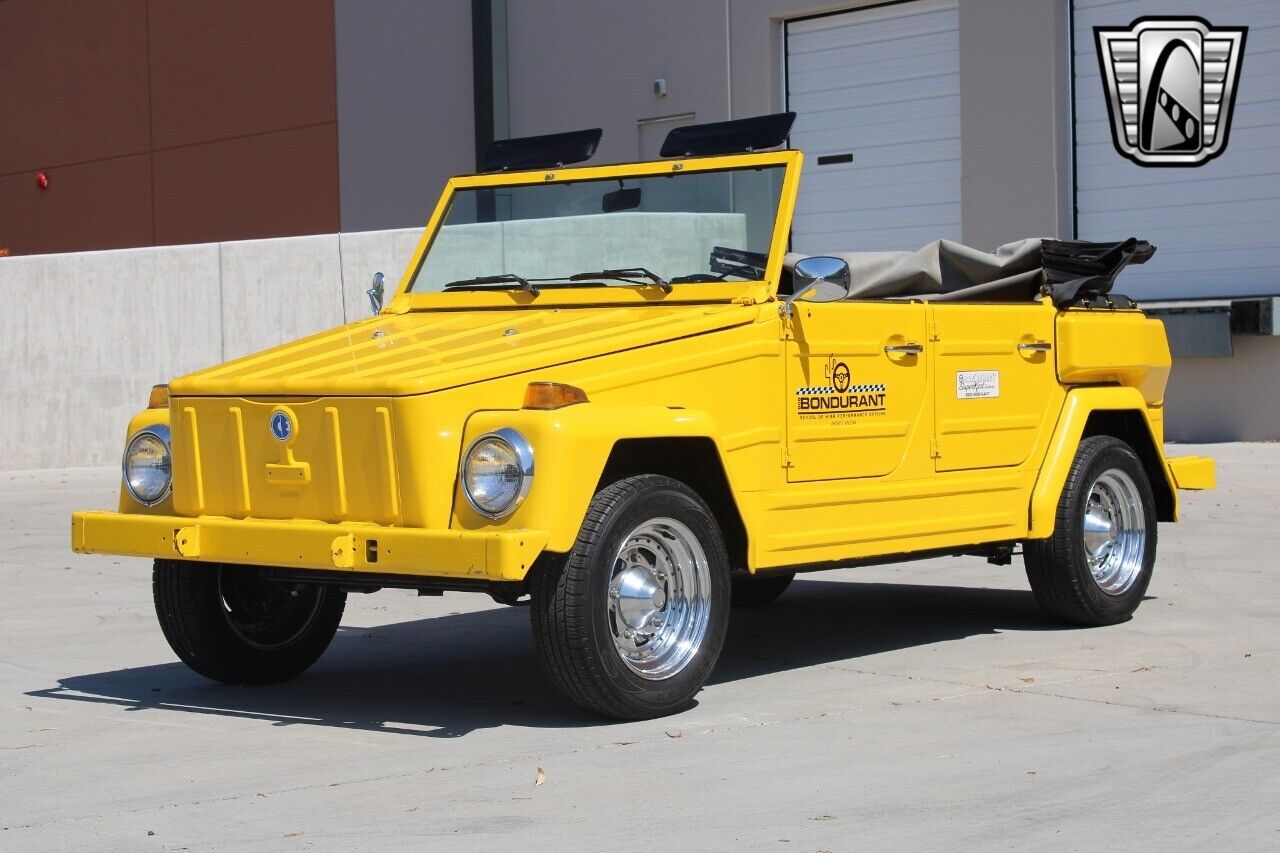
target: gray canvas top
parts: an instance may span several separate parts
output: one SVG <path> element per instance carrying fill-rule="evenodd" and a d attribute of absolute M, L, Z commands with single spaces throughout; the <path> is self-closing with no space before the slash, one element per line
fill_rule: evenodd
<path fill-rule="evenodd" d="M 988 253 L 949 240 L 938 240 L 917 251 L 831 253 L 849 264 L 852 285 L 848 294 L 821 281 L 816 295 L 818 299 L 916 299 L 926 301 L 1027 301 L 1046 293 L 1057 306 L 1133 307 L 1132 299 L 1110 294 L 1115 278 L 1129 263 L 1143 264 L 1155 254 L 1156 246 L 1133 237 L 1122 241 L 1102 243 L 1031 238 L 1005 244 Z M 783 262 L 789 272 L 806 255 L 788 254 Z"/>
<path fill-rule="evenodd" d="M 916 298 L 931 301 L 981 300 L 986 301 L 1026 301 L 1038 293 L 1042 281 L 1042 238 L 1028 238 L 1002 245 L 993 252 L 985 252 L 948 240 L 935 241 L 915 251 L 855 252 L 823 253 L 844 260 L 850 268 L 852 285 L 847 299 L 877 299 Z M 788 271 L 807 255 L 789 253 L 783 261 Z"/>

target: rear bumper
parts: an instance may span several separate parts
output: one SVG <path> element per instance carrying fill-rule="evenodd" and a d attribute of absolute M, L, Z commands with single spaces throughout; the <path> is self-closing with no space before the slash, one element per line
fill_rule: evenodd
<path fill-rule="evenodd" d="M 281 520 L 245 520 L 211 516 L 187 517 L 80 511 L 72 515 L 72 548 L 79 553 L 94 553 L 305 569 L 497 581 L 521 581 L 550 538 L 545 531 L 463 531 L 384 527 L 366 524 Z"/>
<path fill-rule="evenodd" d="M 1175 485 L 1178 489 L 1199 490 L 1213 489 L 1216 485 L 1216 472 L 1214 460 L 1209 457 L 1191 456 L 1167 458 L 1168 469 Z"/>

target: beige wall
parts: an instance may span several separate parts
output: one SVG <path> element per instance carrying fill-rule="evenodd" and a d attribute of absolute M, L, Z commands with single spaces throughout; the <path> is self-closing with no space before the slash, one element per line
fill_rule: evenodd
<path fill-rule="evenodd" d="M 1191 358 L 1175 360 L 1166 396 L 1166 437 L 1172 441 L 1205 442 L 1251 440 L 1280 440 L 1280 337 L 1236 336 L 1232 339 L 1235 355 L 1231 358 Z"/>

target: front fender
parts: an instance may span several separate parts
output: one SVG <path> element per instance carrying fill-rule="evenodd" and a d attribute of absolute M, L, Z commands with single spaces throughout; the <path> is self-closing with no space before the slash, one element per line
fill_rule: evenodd
<path fill-rule="evenodd" d="M 536 529 L 550 532 L 547 550 L 563 553 L 572 548 L 615 442 L 620 440 L 641 438 L 709 438 L 719 449 L 718 432 L 711 416 L 704 411 L 651 406 L 625 407 L 587 403 L 549 411 L 527 410 L 479 411 L 468 419 L 463 436 L 463 455 L 477 438 L 498 428 L 509 427 L 521 431 L 534 450 L 534 471 L 532 487 L 525 500 L 510 517 L 496 522 L 477 514 L 462 495 L 460 479 L 455 484 L 452 527 L 465 530 L 496 529 Z"/>
<path fill-rule="evenodd" d="M 1053 535 L 1058 501 L 1080 442 L 1085 436 L 1090 416 L 1097 412 L 1111 411 L 1137 414 L 1146 430 L 1153 453 L 1157 456 L 1155 468 L 1164 479 L 1164 483 L 1153 483 L 1153 488 L 1167 488 L 1172 505 L 1172 520 L 1177 520 L 1178 508 L 1176 484 L 1171 480 L 1162 447 L 1163 432 L 1162 421 L 1154 419 L 1141 392 L 1133 387 L 1108 386 L 1073 388 L 1068 394 L 1031 496 L 1029 512 L 1029 538 L 1042 539 Z M 1134 448 L 1142 456 L 1142 448 Z"/>

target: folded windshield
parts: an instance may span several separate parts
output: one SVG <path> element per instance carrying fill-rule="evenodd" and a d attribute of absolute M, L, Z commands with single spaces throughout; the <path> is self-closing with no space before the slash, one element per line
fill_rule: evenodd
<path fill-rule="evenodd" d="M 531 280 L 541 287 L 578 287 L 595 280 L 602 284 L 667 287 L 708 282 L 762 279 L 768 258 L 785 169 L 782 165 L 743 169 L 488 188 L 466 188 L 455 192 L 445 217 L 411 283 L 410 291 L 464 290 L 504 283 L 518 289 Z"/>

